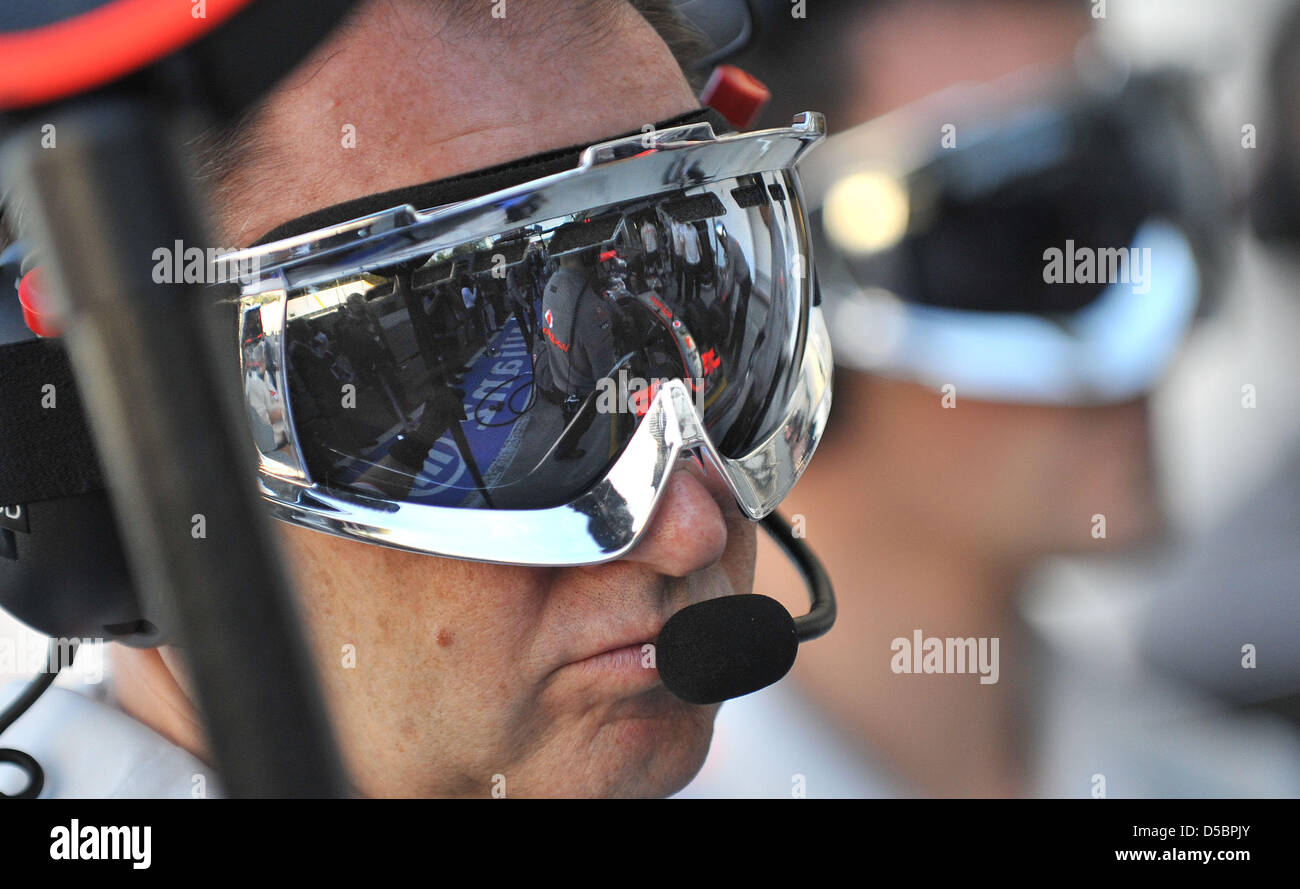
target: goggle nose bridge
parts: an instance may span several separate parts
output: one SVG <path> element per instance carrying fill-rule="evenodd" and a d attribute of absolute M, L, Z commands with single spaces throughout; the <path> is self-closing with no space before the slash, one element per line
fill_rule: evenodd
<path fill-rule="evenodd" d="M 675 443 L 682 450 L 689 450 L 708 444 L 708 437 L 702 419 L 693 402 L 691 391 L 683 380 L 674 378 L 664 382 L 660 387 L 655 400 L 663 400 L 671 410 L 665 410 L 665 416 L 672 419 L 669 423 L 669 443 Z"/>
<path fill-rule="evenodd" d="M 663 424 L 662 439 L 669 449 L 673 463 L 685 456 L 700 453 L 715 467 L 745 515 L 754 520 L 762 519 L 768 512 L 752 486 L 745 483 L 745 477 L 734 470 L 732 462 L 719 453 L 706 429 L 692 391 L 682 379 L 671 379 L 660 386 L 652 403 L 648 418 L 660 417 Z"/>

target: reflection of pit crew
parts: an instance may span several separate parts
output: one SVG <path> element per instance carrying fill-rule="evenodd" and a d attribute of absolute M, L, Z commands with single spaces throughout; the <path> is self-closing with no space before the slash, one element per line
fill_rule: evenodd
<path fill-rule="evenodd" d="M 479 286 L 467 276 L 462 276 L 460 290 L 462 302 L 477 336 L 480 341 L 487 343 L 492 329 L 490 325 L 488 314 L 487 300 L 482 294 Z"/>
<path fill-rule="evenodd" d="M 508 268 L 506 278 L 507 292 L 510 306 L 517 320 L 529 353 L 533 352 L 538 322 L 536 308 L 537 297 L 536 274 L 534 269 L 536 249 L 530 245 L 523 261 Z"/>
<path fill-rule="evenodd" d="M 446 284 L 440 284 L 423 294 L 421 307 L 430 330 L 433 359 L 440 377 L 447 378 L 451 376 L 458 355 L 467 344 L 462 316 L 463 308 L 459 295 L 453 293 Z"/>
<path fill-rule="evenodd" d="M 302 321 L 299 328 L 299 335 L 306 334 L 303 339 L 294 338 L 290 347 L 291 357 L 297 362 L 301 372 L 314 391 L 338 391 L 340 386 L 352 379 L 351 369 L 346 360 L 335 356 L 330 347 L 328 335 L 311 321 Z"/>
<path fill-rule="evenodd" d="M 387 345 L 380 326 L 366 309 L 361 294 L 351 294 L 344 305 L 344 313 L 349 322 L 336 326 L 339 346 L 360 381 L 364 385 L 382 389 L 398 414 L 402 414 L 401 402 L 403 390 L 397 376 L 396 363 Z"/>
<path fill-rule="evenodd" d="M 566 425 L 578 417 L 557 454 L 560 458 L 582 457 L 583 451 L 576 446 L 594 418 L 594 410 L 578 411 L 585 399 L 596 389 L 598 380 L 609 372 L 615 362 L 611 307 L 593 290 L 590 273 L 578 253 L 561 258 L 558 269 L 548 280 L 543 292 L 541 336 L 534 371 L 535 384 L 544 397 L 562 406 Z"/>
<path fill-rule="evenodd" d="M 652 276 L 658 276 L 662 274 L 662 266 L 663 258 L 661 248 L 661 235 L 655 220 L 652 216 L 647 216 L 639 226 L 638 233 L 641 243 L 642 250 L 636 270 L 642 281 L 646 281 Z"/>
<path fill-rule="evenodd" d="M 251 427 L 259 450 L 263 453 L 270 453 L 285 444 L 287 437 L 283 428 L 284 413 L 276 398 L 276 394 L 266 376 L 264 356 L 265 352 L 263 343 L 259 342 L 245 348 L 245 389 Z"/>
<path fill-rule="evenodd" d="M 693 223 L 673 222 L 673 230 L 677 279 L 677 298 L 682 305 L 695 298 L 698 294 L 702 257 L 700 240 L 698 231 Z"/>
<path fill-rule="evenodd" d="M 507 307 L 506 295 L 503 281 L 491 274 L 476 276 L 475 280 L 479 289 L 480 297 L 486 304 L 485 309 L 491 316 L 491 330 L 496 331 L 503 327 L 509 314 Z"/>

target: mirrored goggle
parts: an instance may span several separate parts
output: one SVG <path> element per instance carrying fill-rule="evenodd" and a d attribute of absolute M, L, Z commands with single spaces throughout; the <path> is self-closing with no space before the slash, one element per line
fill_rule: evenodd
<path fill-rule="evenodd" d="M 821 278 L 840 364 L 938 385 L 951 383 L 975 398 L 1029 402 L 1076 403 L 1120 401 L 1148 391 L 1171 361 L 1219 274 L 1227 200 L 1211 151 L 1197 123 L 1183 78 L 1166 74 L 1135 76 L 1103 88 L 1036 72 L 984 87 L 960 87 L 831 138 L 801 169 L 813 215 Z"/>
<path fill-rule="evenodd" d="M 829 345 L 819 309 L 813 303 L 807 227 L 793 164 L 824 133 L 820 115 L 805 114 L 790 129 L 717 136 L 709 124 L 689 125 L 591 147 L 575 169 L 430 211 L 405 207 L 228 256 L 232 268 L 257 268 L 241 297 L 240 341 L 248 415 L 260 453 L 262 489 L 283 519 L 344 535 L 428 553 L 518 564 L 583 564 L 615 558 L 633 545 L 645 526 L 679 456 L 692 451 L 714 463 L 749 518 L 762 518 L 785 496 L 812 454 L 829 407 Z"/>

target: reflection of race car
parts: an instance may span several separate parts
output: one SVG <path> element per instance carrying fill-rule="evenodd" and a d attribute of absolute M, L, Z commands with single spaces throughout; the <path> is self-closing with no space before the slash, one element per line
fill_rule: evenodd
<path fill-rule="evenodd" d="M 637 415 L 642 415 L 649 406 L 657 389 L 656 380 L 682 377 L 697 395 L 701 409 L 727 387 L 725 375 L 717 373 L 722 367 L 713 344 L 701 342 L 693 326 L 651 289 L 634 294 L 623 285 L 607 293 L 607 297 L 615 307 L 621 342 L 642 343 L 641 349 L 619 360 L 618 368 L 635 378 L 641 377 L 647 385 L 630 394 Z"/>
<path fill-rule="evenodd" d="M 672 376 L 681 375 L 681 370 L 685 370 L 688 378 L 694 381 L 702 381 L 705 376 L 704 365 L 697 342 L 686 323 L 679 317 L 651 290 L 633 294 L 625 289 L 615 299 L 616 305 L 629 307 L 635 305 L 645 310 L 639 314 L 644 317 L 647 313 L 661 331 L 666 334 L 673 346 L 677 360 Z"/>

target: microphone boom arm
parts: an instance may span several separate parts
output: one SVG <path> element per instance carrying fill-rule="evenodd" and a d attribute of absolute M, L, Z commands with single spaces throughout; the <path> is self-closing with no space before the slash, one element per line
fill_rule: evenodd
<path fill-rule="evenodd" d="M 774 511 L 761 520 L 763 527 L 804 576 L 810 599 L 810 608 L 807 614 L 795 618 L 797 639 L 800 644 L 822 636 L 830 630 L 836 618 L 837 608 L 833 589 L 829 576 L 818 558 L 801 538 L 795 536 L 791 527 L 784 518 Z"/>

